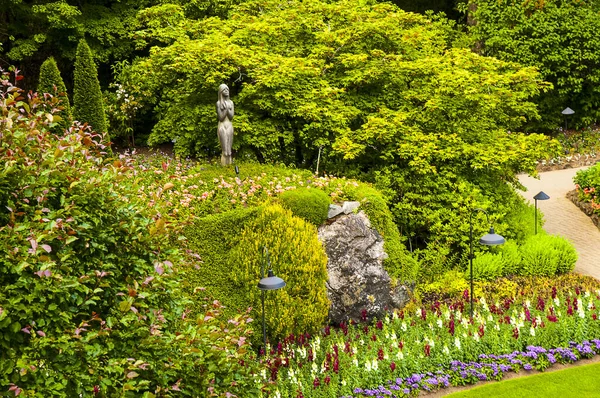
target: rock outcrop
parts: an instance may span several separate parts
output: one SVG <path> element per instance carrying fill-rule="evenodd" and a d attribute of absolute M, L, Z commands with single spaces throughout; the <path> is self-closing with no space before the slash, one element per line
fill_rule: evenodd
<path fill-rule="evenodd" d="M 409 300 L 411 293 L 409 288 L 405 286 L 392 286 L 390 277 L 383 267 L 383 260 L 388 257 L 383 248 L 384 242 L 382 236 L 375 230 L 371 228 L 369 220 L 365 213 L 361 212 L 341 215 L 328 224 L 319 227 L 319 237 L 324 246 L 329 260 L 327 265 L 329 277 L 327 285 L 328 296 L 331 302 L 330 315 L 331 323 L 336 324 L 353 320 L 358 322 L 367 318 L 380 317 L 388 311 L 398 308 L 402 308 Z"/>

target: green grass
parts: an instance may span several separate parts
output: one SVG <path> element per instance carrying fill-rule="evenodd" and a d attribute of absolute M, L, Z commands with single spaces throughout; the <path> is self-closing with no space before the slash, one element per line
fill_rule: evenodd
<path fill-rule="evenodd" d="M 521 378 L 491 383 L 465 391 L 447 395 L 447 397 L 457 398 L 462 397 L 502 397 L 506 398 L 527 397 L 558 397 L 562 398 L 575 397 L 579 398 L 586 397 L 600 397 L 600 364 L 592 364 L 590 365 L 578 366 L 558 371 L 543 373 Z"/>

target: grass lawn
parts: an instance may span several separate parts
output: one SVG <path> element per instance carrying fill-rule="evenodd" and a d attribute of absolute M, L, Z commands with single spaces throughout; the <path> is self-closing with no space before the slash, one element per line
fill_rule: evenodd
<path fill-rule="evenodd" d="M 447 395 L 447 397 L 457 398 L 462 397 L 556 397 L 564 398 L 571 397 L 600 397 L 600 364 L 593 364 L 589 365 L 579 366 L 558 371 L 547 373 L 542 373 L 526 377 L 509 380 L 488 384 L 468 390 Z"/>

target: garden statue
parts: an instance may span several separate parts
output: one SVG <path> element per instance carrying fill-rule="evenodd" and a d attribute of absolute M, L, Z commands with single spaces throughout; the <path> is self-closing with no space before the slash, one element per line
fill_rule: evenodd
<path fill-rule="evenodd" d="M 229 87 L 225 84 L 220 84 L 218 92 L 218 100 L 216 104 L 216 108 L 218 117 L 218 136 L 221 146 L 222 151 L 221 158 L 221 165 L 227 165 L 232 164 L 232 146 L 234 130 L 233 129 L 232 121 L 234 114 L 234 105 L 229 96 Z"/>

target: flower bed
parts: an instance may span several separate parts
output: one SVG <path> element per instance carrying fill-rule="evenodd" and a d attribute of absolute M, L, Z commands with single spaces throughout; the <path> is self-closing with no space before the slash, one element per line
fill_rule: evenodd
<path fill-rule="evenodd" d="M 570 288 L 559 280 L 556 286 L 545 287 L 544 283 L 539 283 L 538 293 L 530 294 L 522 290 L 513 295 L 495 298 L 489 294 L 477 301 L 473 320 L 469 316 L 469 300 L 468 293 L 447 303 L 436 302 L 419 306 L 414 302 L 405 310 L 372 324 L 342 325 L 338 328 L 326 328 L 321 336 L 311 339 L 306 336 L 291 337 L 272 350 L 266 361 L 269 370 L 265 376 L 274 384 L 273 397 L 403 396 L 421 391 L 428 391 L 451 385 L 463 385 L 481 380 L 500 379 L 505 372 L 526 369 L 544 369 L 556 362 L 569 362 L 594 355 L 600 351 L 600 326 L 598 310 L 600 306 L 600 290 L 596 284 L 593 291 L 582 289 L 575 280 L 565 278 L 575 283 Z"/>

